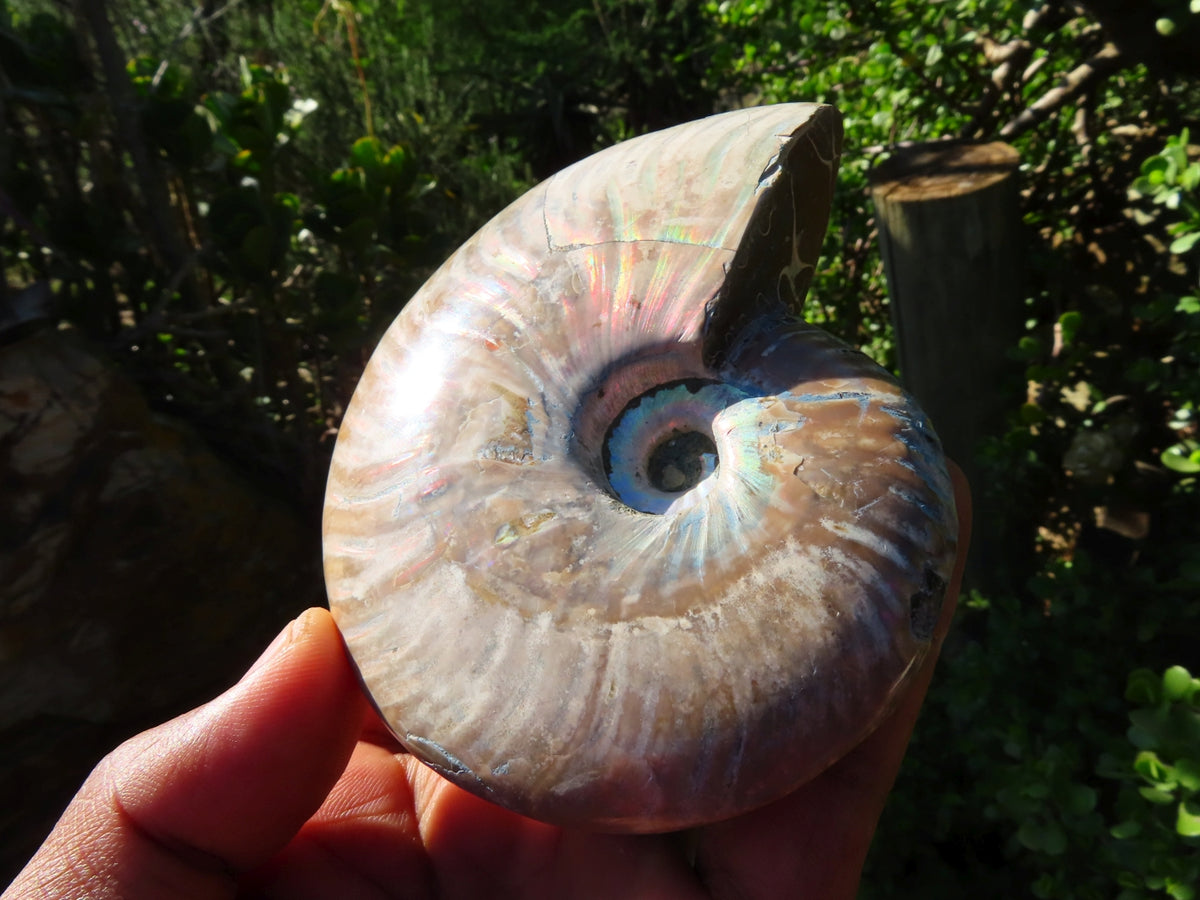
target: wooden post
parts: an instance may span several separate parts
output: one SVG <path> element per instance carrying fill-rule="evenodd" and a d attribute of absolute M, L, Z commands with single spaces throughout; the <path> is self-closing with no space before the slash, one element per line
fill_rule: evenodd
<path fill-rule="evenodd" d="M 994 586 L 992 553 L 1000 552 L 982 524 L 990 519 L 976 458 L 982 438 L 1000 433 L 1006 412 L 1021 404 L 1020 370 L 1006 356 L 1019 339 L 1024 318 L 1023 265 L 1025 250 L 1020 218 L 1017 181 L 1018 153 L 1005 143 L 973 144 L 942 142 L 902 148 L 871 173 L 871 194 L 875 205 L 896 337 L 901 378 L 933 421 L 948 454 L 962 466 L 972 484 L 976 505 L 977 536 L 967 577 L 975 586 Z"/>

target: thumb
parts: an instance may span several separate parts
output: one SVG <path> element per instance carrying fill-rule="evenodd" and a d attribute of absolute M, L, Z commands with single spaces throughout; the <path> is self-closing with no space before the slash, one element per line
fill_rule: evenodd
<path fill-rule="evenodd" d="M 29 896 L 120 898 L 162 897 L 201 898 L 233 897 L 238 874 L 264 862 L 283 847 L 320 804 L 346 766 L 367 709 L 332 618 L 325 609 L 310 609 L 287 626 L 242 680 L 212 702 L 122 743 L 93 771 L 39 851 L 3 896 L 3 900 Z"/>

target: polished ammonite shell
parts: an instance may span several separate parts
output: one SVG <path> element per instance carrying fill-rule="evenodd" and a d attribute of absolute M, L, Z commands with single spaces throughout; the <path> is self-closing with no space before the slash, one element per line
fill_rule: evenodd
<path fill-rule="evenodd" d="M 840 147 L 841 120 L 830 106 L 791 104 L 732 112 L 631 140 L 596 154 L 534 188 L 476 234 L 421 289 L 387 332 L 365 371 L 340 431 L 329 480 L 325 516 L 325 564 L 331 607 L 375 705 L 407 749 L 461 787 L 527 815 L 565 825 L 628 831 L 668 830 L 725 818 L 778 798 L 829 765 L 875 727 L 929 645 L 955 551 L 952 490 L 937 439 L 920 410 L 884 369 L 797 317 L 826 228 Z"/>

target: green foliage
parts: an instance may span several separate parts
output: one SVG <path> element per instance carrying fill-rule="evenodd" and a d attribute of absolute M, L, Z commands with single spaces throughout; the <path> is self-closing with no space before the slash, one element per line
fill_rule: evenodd
<path fill-rule="evenodd" d="M 893 341 L 888 320 L 887 295 L 868 195 L 868 173 L 892 143 L 977 135 L 985 121 L 996 118 L 1005 107 L 989 97 L 978 74 L 983 63 L 980 29 L 987 22 L 986 39 L 999 44 L 1010 39 L 1022 6 L 1008 0 L 935 4 L 898 2 L 874 5 L 845 2 L 811 3 L 800 0 L 712 2 L 705 7 L 727 38 L 715 51 L 710 78 L 734 82 L 737 94 L 767 103 L 797 99 L 830 102 L 843 112 L 847 143 L 824 257 L 828 267 L 817 275 L 805 314 L 888 365 L 895 366 Z"/>
<path fill-rule="evenodd" d="M 1147 669 L 1135 670 L 1129 677 L 1126 698 L 1137 706 L 1130 714 L 1129 742 L 1138 750 L 1131 765 L 1127 758 L 1103 757 L 1098 773 L 1122 785 L 1113 807 L 1116 821 L 1107 831 L 1113 842 L 1108 848 L 1116 874 L 1120 900 L 1161 897 L 1191 900 L 1200 884 L 1200 681 L 1181 666 L 1173 666 L 1159 676 Z"/>
<path fill-rule="evenodd" d="M 2 35 L 10 51 L 3 57 L 9 142 L 2 184 L 18 216 L 0 235 L 9 289 L 42 282 L 52 287 L 62 318 L 105 347 L 146 383 L 152 402 L 186 415 L 247 465 L 297 476 L 294 453 L 310 460 L 300 469 L 313 479 L 304 489 L 319 490 L 318 448 L 311 441 L 338 417 L 351 385 L 336 382 L 341 358 L 356 359 L 414 290 L 440 242 L 430 222 L 416 207 L 428 183 L 409 149 L 370 138 L 342 144 L 343 164 L 331 170 L 311 165 L 295 150 L 319 102 L 295 92 L 286 67 L 238 57 L 225 83 L 217 83 L 196 67 L 145 54 L 119 60 L 80 57 L 68 25 L 50 13 L 5 16 Z M 100 75 L 127 79 L 131 106 L 107 97 Z"/>
<path fill-rule="evenodd" d="M 1193 679 L 1184 667 L 1173 666 L 1160 676 L 1146 669 L 1136 670 L 1129 677 L 1126 696 L 1136 706 L 1130 713 L 1127 743 L 1101 755 L 1091 779 L 1043 760 L 1016 785 L 1001 792 L 1017 798 L 1005 812 L 1024 821 L 1017 831 L 1017 840 L 1041 870 L 1031 889 L 1037 897 L 1117 897 L 1123 900 L 1166 897 L 1189 900 L 1200 882 L 1200 821 L 1194 814 L 1200 783 L 1200 679 Z"/>
<path fill-rule="evenodd" d="M 823 261 L 805 313 L 889 365 L 894 347 L 868 184 L 871 169 L 899 141 L 1007 139 L 1022 153 L 1022 209 L 1029 234 L 1027 329 L 1010 353 L 1027 386 L 980 452 L 986 475 L 975 494 L 992 500 L 1009 589 L 966 596 L 863 885 L 865 896 L 1187 898 L 1200 882 L 1196 679 L 1188 672 L 1200 642 L 1200 295 L 1200 158 L 1190 141 L 1200 119 L 1200 84 L 1159 74 L 1154 56 L 1110 56 L 1109 36 L 1082 4 L 1032 4 L 1006 0 L 704 0 L 551 0 L 545 3 L 352 0 L 188 5 L 106 0 L 121 57 L 112 61 L 76 7 L 40 0 L 0 0 L 0 88 L 6 131 L 0 149 L 0 257 L 9 293 L 45 284 L 57 298 L 54 321 L 87 334 L 136 375 L 156 406 L 188 417 L 225 451 L 317 503 L 332 435 L 371 344 L 436 262 L 533 181 L 619 138 L 743 104 L 797 100 L 834 102 L 845 115 L 847 146 Z M 1185 43 L 1198 26 L 1194 1 L 1154 0 L 1146 30 Z M 1086 78 L 1076 92 L 1058 92 L 1068 76 Z"/>
<path fill-rule="evenodd" d="M 1179 487 L 1194 490 L 1195 475 L 1200 472 L 1200 443 L 1196 440 L 1200 424 L 1196 417 L 1200 402 L 1200 297 L 1193 293 L 1182 297 L 1162 296 L 1145 308 L 1145 318 L 1155 326 L 1169 331 L 1171 338 L 1167 355 L 1170 368 L 1152 367 L 1145 371 L 1149 381 L 1165 374 L 1170 414 L 1169 426 L 1182 438 L 1163 449 L 1160 459 L 1163 465 L 1186 478 Z M 1154 206 L 1162 208 L 1163 217 L 1167 219 L 1166 232 L 1172 239 L 1168 247 L 1170 253 L 1182 255 L 1193 253 L 1200 240 L 1200 159 L 1189 158 L 1189 130 L 1185 128 L 1179 135 L 1168 139 L 1162 152 L 1151 156 L 1142 164 L 1140 176 L 1133 183 L 1131 195 L 1134 200 L 1149 199 Z"/>
<path fill-rule="evenodd" d="M 304 147 L 328 162 L 334 157 L 318 143 L 318 134 L 363 132 L 363 99 L 369 98 L 374 130 L 382 140 L 409 145 L 438 188 L 429 199 L 432 212 L 460 241 L 532 183 L 622 137 L 708 114 L 713 110 L 714 89 L 705 82 L 707 52 L 716 37 L 690 0 L 563 0 L 523 5 L 504 0 L 484 0 L 471 4 L 408 0 L 405 4 L 364 0 L 326 5 L 320 0 L 307 0 L 275 11 L 276 47 L 295 72 L 299 91 L 325 97 Z"/>
<path fill-rule="evenodd" d="M 1200 748 L 1195 680 L 1177 665 L 1161 676 L 1139 669 L 1125 683 L 1106 657 L 1090 649 L 1124 629 L 1145 635 L 1155 631 L 1154 613 L 1125 607 L 1101 607 L 1089 584 L 1097 573 L 1089 560 L 1056 565 L 1032 587 L 1052 600 L 1040 609 L 1007 597 L 993 601 L 968 596 L 960 628 L 980 638 L 949 648 L 906 763 L 905 781 L 891 802 L 878 834 L 876 852 L 864 895 L 907 897 L 913 884 L 922 885 L 922 895 L 935 897 L 1035 895 L 1041 897 L 1105 898 L 1118 895 L 1137 875 L 1140 885 L 1156 890 L 1186 883 L 1200 861 L 1200 844 L 1188 832 L 1194 795 L 1190 774 Z M 1123 714 L 1122 693 L 1135 708 Z M 1161 896 L 1149 892 L 1121 896 Z"/>
<path fill-rule="evenodd" d="M 1188 155 L 1189 131 L 1185 128 L 1180 135 L 1168 139 L 1163 151 L 1148 158 L 1141 167 L 1141 175 L 1133 184 L 1135 194 L 1151 198 L 1153 202 L 1171 211 L 1178 220 L 1168 226 L 1167 231 L 1174 239 L 1169 247 L 1170 253 L 1183 254 L 1191 250 L 1200 240 L 1200 204 L 1196 201 L 1200 187 L 1200 161 L 1190 161 Z"/>

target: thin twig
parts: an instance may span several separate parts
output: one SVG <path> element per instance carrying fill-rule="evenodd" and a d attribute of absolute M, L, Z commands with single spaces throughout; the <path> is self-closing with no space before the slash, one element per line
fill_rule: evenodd
<path fill-rule="evenodd" d="M 245 0 L 230 0 L 223 6 L 205 16 L 203 7 L 195 7 L 189 21 L 184 24 L 165 53 L 161 62 L 151 82 L 151 89 L 156 90 L 179 46 L 196 32 L 198 26 L 202 29 L 228 13 L 234 8 L 241 4 Z"/>

